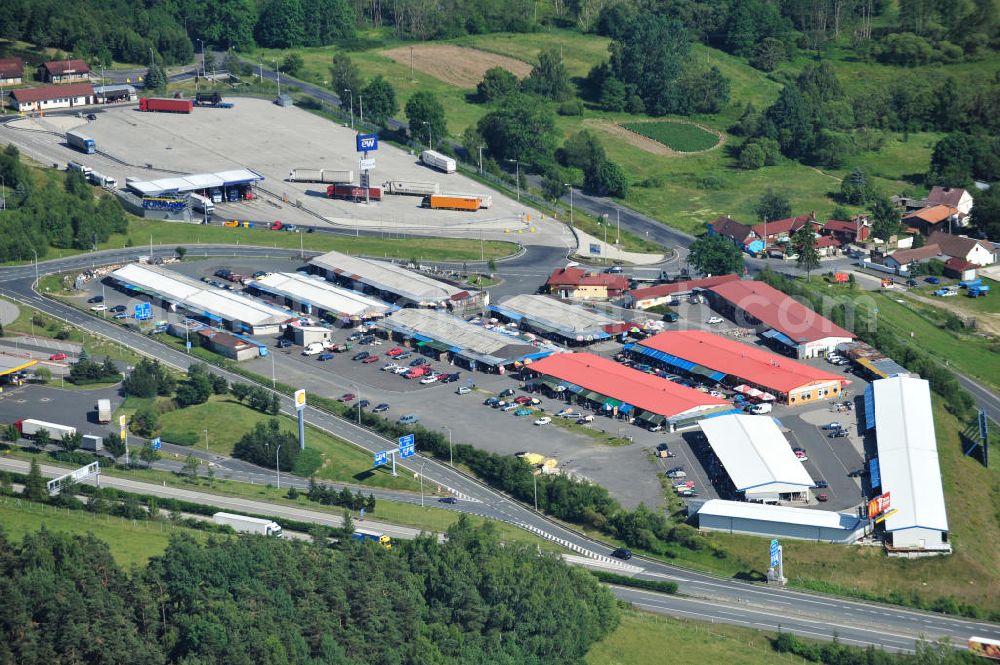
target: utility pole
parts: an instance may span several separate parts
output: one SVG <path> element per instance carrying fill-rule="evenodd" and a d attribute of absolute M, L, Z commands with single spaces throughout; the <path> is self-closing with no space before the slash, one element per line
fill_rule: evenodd
<path fill-rule="evenodd" d="M 277 95 L 280 99 L 281 92 L 280 94 L 280 69 L 278 66 L 278 61 L 275 57 L 275 65 L 277 85 Z"/>
<path fill-rule="evenodd" d="M 363 125 L 364 120 L 363 113 L 363 95 L 359 94 L 359 103 L 360 121 Z"/>
<path fill-rule="evenodd" d="M 574 227 L 574 215 L 573 192 L 573 186 L 569 183 L 564 183 L 564 186 L 568 187 L 570 192 L 570 216 L 571 228 Z"/>
<path fill-rule="evenodd" d="M 620 245 L 620 209 L 616 209 L 617 230 L 616 233 L 616 245 Z"/>
<path fill-rule="evenodd" d="M 482 177 L 483 174 L 482 157 L 482 151 L 484 146 L 480 145 L 482 146 L 478 146 L 479 156 L 479 173 Z"/>
<path fill-rule="evenodd" d="M 350 97 L 350 109 L 351 127 L 353 131 L 354 125 L 353 102 L 353 91 L 349 89 L 344 89 L 344 93 L 345 92 L 349 93 Z"/>
<path fill-rule="evenodd" d="M 517 201 L 520 202 L 520 189 L 519 184 L 520 186 L 519 171 L 519 159 L 507 159 L 506 161 L 515 163 L 516 169 L 516 183 Z"/>

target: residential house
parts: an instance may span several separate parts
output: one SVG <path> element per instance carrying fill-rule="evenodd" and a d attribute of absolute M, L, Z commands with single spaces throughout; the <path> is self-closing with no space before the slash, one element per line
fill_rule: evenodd
<path fill-rule="evenodd" d="M 912 265 L 935 259 L 941 258 L 941 248 L 936 244 L 928 244 L 922 247 L 913 249 L 898 250 L 884 257 L 884 265 L 895 270 L 903 272 L 907 272 L 911 270 Z"/>
<path fill-rule="evenodd" d="M 736 221 L 726 216 L 722 216 L 713 221 L 708 224 L 708 236 L 722 236 L 731 242 L 742 250 L 746 250 L 748 246 L 756 237 L 751 227 Z"/>
<path fill-rule="evenodd" d="M 790 218 L 762 222 L 751 227 L 756 239 L 763 242 L 755 252 L 763 251 L 764 246 L 770 247 L 775 244 L 785 242 L 796 232 L 808 224 L 813 226 L 815 230 L 819 230 L 820 226 L 816 220 L 815 212 Z"/>
<path fill-rule="evenodd" d="M 571 266 L 554 270 L 546 284 L 548 292 L 561 298 L 591 300 L 605 300 L 621 296 L 629 287 L 628 279 L 621 274 L 601 273 L 588 272 L 578 267 Z"/>
<path fill-rule="evenodd" d="M 699 279 L 682 281 L 628 290 L 623 299 L 623 306 L 643 310 L 660 305 L 666 305 L 677 299 L 702 289 L 706 289 L 712 286 L 730 281 L 735 281 L 741 278 L 734 274 L 727 274 Z"/>
<path fill-rule="evenodd" d="M 945 263 L 944 274 L 949 277 L 963 281 L 975 279 L 977 274 L 977 266 L 964 259 L 954 257 L 948 259 Z"/>
<path fill-rule="evenodd" d="M 831 237 L 839 241 L 842 245 L 865 242 L 871 236 L 871 226 L 867 217 L 858 214 L 854 219 L 849 221 L 829 219 L 820 230 L 821 235 L 827 237 Z"/>
<path fill-rule="evenodd" d="M 836 238 L 832 236 L 821 236 L 816 239 L 815 248 L 821 257 L 828 257 L 835 256 L 841 248 L 842 243 Z"/>
<path fill-rule="evenodd" d="M 67 83 L 90 82 L 90 68 L 83 59 L 51 61 L 38 66 L 38 79 L 44 83 L 61 84 Z"/>
<path fill-rule="evenodd" d="M 935 232 L 928 238 L 927 243 L 940 245 L 941 253 L 947 257 L 960 258 L 978 266 L 992 265 L 997 260 L 994 246 L 989 241 L 970 238 L 966 236 L 948 234 L 941 232 Z"/>
<path fill-rule="evenodd" d="M 8 105 L 16 111 L 29 112 L 88 105 L 94 102 L 94 89 L 88 82 L 58 86 L 49 86 L 37 88 L 26 88 L 16 89 L 10 92 Z"/>
<path fill-rule="evenodd" d="M 927 198 L 927 206 L 939 205 L 943 205 L 954 208 L 967 217 L 971 212 L 974 202 L 973 198 L 969 192 L 963 188 L 954 188 L 938 186 L 934 186 Z"/>
<path fill-rule="evenodd" d="M 6 86 L 23 84 L 23 76 L 24 64 L 22 58 L 10 58 L 0 59 L 0 85 Z"/>
<path fill-rule="evenodd" d="M 904 225 L 923 236 L 929 236 L 934 232 L 942 230 L 949 233 L 952 228 L 966 225 L 966 216 L 954 207 L 940 204 L 925 207 L 905 215 L 902 219 Z"/>

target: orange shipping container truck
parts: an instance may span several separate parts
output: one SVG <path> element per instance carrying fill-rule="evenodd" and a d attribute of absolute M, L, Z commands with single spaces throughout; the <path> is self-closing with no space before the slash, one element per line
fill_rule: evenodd
<path fill-rule="evenodd" d="M 482 205 L 479 196 L 453 195 L 429 195 L 424 197 L 422 207 L 434 209 L 445 209 L 471 211 L 478 211 Z"/>

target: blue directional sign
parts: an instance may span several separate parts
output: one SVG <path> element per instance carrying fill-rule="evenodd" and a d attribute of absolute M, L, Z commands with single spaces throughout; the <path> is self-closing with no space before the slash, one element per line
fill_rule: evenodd
<path fill-rule="evenodd" d="M 161 441 L 160 437 L 157 437 L 151 440 L 151 446 L 153 450 L 159 450 L 161 447 Z"/>
<path fill-rule="evenodd" d="M 410 434 L 399 438 L 399 452 L 400 458 L 404 459 L 415 455 L 415 435 Z"/>
<path fill-rule="evenodd" d="M 773 539 L 770 544 L 770 567 L 777 568 L 780 564 L 780 548 L 778 539 Z"/>
<path fill-rule="evenodd" d="M 388 451 L 380 451 L 374 453 L 374 466 L 380 466 L 388 464 Z"/>
<path fill-rule="evenodd" d="M 137 320 L 148 320 L 152 318 L 152 313 L 151 306 L 148 302 L 134 305 L 134 318 Z"/>
<path fill-rule="evenodd" d="M 356 138 L 356 152 L 363 152 L 376 151 L 378 148 L 378 138 L 377 134 L 370 134 L 366 135 L 358 134 Z"/>

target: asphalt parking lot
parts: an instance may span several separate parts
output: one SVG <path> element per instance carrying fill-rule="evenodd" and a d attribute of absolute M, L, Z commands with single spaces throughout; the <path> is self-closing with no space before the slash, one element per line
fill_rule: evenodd
<path fill-rule="evenodd" d="M 116 387 L 91 390 L 69 390 L 51 386 L 29 384 L 19 387 L 5 386 L 0 396 L 0 422 L 10 423 L 27 418 L 36 419 L 77 428 L 79 433 L 96 435 L 103 437 L 117 428 L 112 425 L 102 425 L 97 422 L 96 404 L 99 399 L 110 399 L 113 411 L 121 405 L 122 399 Z"/>

